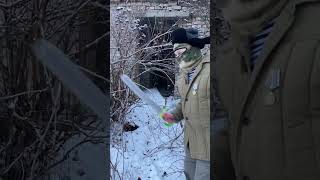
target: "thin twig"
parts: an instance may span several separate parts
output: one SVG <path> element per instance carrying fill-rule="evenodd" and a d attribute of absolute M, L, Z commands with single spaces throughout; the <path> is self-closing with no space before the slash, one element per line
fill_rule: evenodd
<path fill-rule="evenodd" d="M 90 70 L 83 67 L 79 65 L 77 65 L 80 69 L 94 76 L 107 82 L 110 83 L 110 80 L 109 80 L 102 76 L 94 72 L 90 71 Z"/>
<path fill-rule="evenodd" d="M 66 24 L 78 14 L 82 8 L 86 6 L 91 0 L 88 0 L 86 1 L 80 5 L 80 7 L 76 10 L 68 17 L 66 18 L 65 22 L 64 22 L 53 31 L 50 36 L 46 37 L 49 39 L 51 39 L 62 27 L 66 26 Z"/>
<path fill-rule="evenodd" d="M 48 88 L 43 88 L 45 89 L 37 90 L 27 91 L 12 95 L 1 97 L 0 96 L 0 101 L 2 101 L 14 98 L 19 96 L 28 95 L 36 93 L 40 93 L 44 92 L 48 90 Z"/>

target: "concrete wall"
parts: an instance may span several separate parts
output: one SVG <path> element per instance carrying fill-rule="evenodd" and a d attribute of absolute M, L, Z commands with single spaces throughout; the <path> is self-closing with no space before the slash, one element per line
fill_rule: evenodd
<path fill-rule="evenodd" d="M 209 15 L 198 9 L 192 7 L 188 7 L 180 5 L 177 5 L 177 3 L 152 3 L 148 2 L 144 3 L 139 2 L 137 3 L 115 3 L 111 4 L 111 18 L 113 13 L 114 12 L 124 7 L 128 7 L 135 11 L 144 12 L 142 16 L 145 17 L 180 17 L 180 21 L 177 24 L 182 27 L 191 27 L 195 28 L 199 30 L 200 36 L 207 36 L 210 34 L 210 30 Z"/>

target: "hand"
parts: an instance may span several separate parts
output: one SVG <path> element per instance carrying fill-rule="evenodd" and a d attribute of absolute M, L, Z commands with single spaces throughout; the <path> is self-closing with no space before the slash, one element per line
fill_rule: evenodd
<path fill-rule="evenodd" d="M 173 124 L 171 123 L 175 123 L 175 119 L 173 115 L 172 114 L 168 112 L 165 112 L 161 114 L 161 118 L 168 123 Z"/>

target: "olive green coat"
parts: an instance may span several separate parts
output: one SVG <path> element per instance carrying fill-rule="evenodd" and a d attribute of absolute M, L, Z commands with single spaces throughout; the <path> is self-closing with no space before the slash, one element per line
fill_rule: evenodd
<path fill-rule="evenodd" d="M 229 114 L 230 126 L 230 141 L 232 160 L 239 180 L 247 179 L 256 180 L 320 180 L 320 25 L 319 21 L 320 15 L 320 1 L 312 0 L 294 0 L 289 2 L 276 20 L 272 32 L 269 36 L 262 52 L 256 61 L 255 69 L 251 71 L 249 63 L 249 43 L 248 38 L 238 36 L 234 31 L 228 44 L 222 50 L 215 66 L 217 71 L 219 94 Z"/>
<path fill-rule="evenodd" d="M 188 85 L 186 81 L 187 73 L 181 70 L 176 83 L 178 87 L 178 91 L 181 97 L 181 101 L 180 102 L 172 113 L 177 121 L 184 119 L 185 120 L 184 133 L 184 141 L 186 146 L 189 143 L 191 158 L 202 160 L 210 160 L 210 60 L 209 53 L 200 61 L 202 62 L 198 63 L 192 79 Z"/>

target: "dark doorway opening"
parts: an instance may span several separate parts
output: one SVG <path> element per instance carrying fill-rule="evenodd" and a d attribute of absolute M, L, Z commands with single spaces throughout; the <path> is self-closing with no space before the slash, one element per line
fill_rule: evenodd
<path fill-rule="evenodd" d="M 174 95 L 175 69 L 175 60 L 174 55 L 171 44 L 169 44 L 170 40 L 170 33 L 166 33 L 175 23 L 178 18 L 146 17 L 141 19 L 140 25 L 146 27 L 140 30 L 140 34 L 142 38 L 138 41 L 142 46 L 148 43 L 148 47 L 153 47 L 141 55 L 141 59 L 143 59 L 144 65 L 139 66 L 139 72 L 143 74 L 140 77 L 140 83 L 147 88 L 157 88 L 162 96 L 166 97 Z"/>

